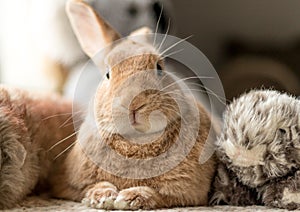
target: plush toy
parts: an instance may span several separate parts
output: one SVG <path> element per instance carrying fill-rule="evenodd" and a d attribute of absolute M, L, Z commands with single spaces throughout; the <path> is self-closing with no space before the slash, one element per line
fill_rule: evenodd
<path fill-rule="evenodd" d="M 295 209 L 300 208 L 300 137 L 299 133 L 300 125 L 300 104 L 299 100 L 286 94 L 282 94 L 276 91 L 267 90 L 265 91 L 253 91 L 242 96 L 230 104 L 224 114 L 224 121 L 223 130 L 217 142 L 217 154 L 220 161 L 213 187 L 212 195 L 210 203 L 213 205 L 224 203 L 226 204 L 243 206 L 247 205 L 260 204 L 268 206 L 289 209 Z"/>

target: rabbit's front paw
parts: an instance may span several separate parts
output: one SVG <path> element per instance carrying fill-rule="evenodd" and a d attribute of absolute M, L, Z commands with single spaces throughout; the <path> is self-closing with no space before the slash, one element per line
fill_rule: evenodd
<path fill-rule="evenodd" d="M 88 191 L 85 196 L 85 198 L 81 202 L 88 206 L 99 209 L 113 209 L 114 207 L 114 202 L 116 198 L 118 195 L 118 191 L 116 187 L 112 184 L 108 182 L 100 182 L 90 189 Z"/>
<path fill-rule="evenodd" d="M 114 207 L 115 209 L 124 210 L 128 210 L 149 209 L 154 209 L 160 207 L 160 198 L 159 198 L 157 193 L 152 189 L 148 187 L 133 187 L 131 188 L 125 189 L 119 192 L 119 194 L 117 198 L 114 203 Z"/>

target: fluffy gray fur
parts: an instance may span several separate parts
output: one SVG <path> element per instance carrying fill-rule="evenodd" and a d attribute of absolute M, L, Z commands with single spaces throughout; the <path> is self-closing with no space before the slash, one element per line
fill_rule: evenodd
<path fill-rule="evenodd" d="M 260 204 L 261 202 L 265 205 L 270 206 L 289 209 L 293 209 L 300 208 L 300 183 L 299 179 L 300 151 L 300 121 L 299 117 L 300 113 L 300 102 L 295 98 L 286 94 L 282 94 L 276 91 L 267 90 L 265 91 L 253 91 L 242 96 L 229 105 L 224 114 L 224 124 L 222 133 L 217 142 L 217 154 L 222 164 L 226 167 L 229 180 L 218 180 L 224 176 L 224 169 L 219 166 L 216 179 L 213 186 L 214 192 L 210 203 L 215 204 L 222 202 L 229 204 L 238 205 Z M 225 198 L 228 191 L 234 194 L 240 193 L 239 199 L 233 198 L 229 199 Z M 249 201 L 249 196 L 250 192 L 255 201 Z M 240 192 L 242 187 L 244 192 Z"/>

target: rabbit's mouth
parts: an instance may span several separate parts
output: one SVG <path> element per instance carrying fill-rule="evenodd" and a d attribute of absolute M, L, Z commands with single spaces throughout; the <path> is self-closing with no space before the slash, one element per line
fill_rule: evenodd
<path fill-rule="evenodd" d="M 144 126 L 142 125 L 144 124 L 139 121 L 135 119 L 137 118 L 134 118 L 130 120 L 130 122 L 131 126 L 132 126 L 137 129 L 142 126 Z"/>
<path fill-rule="evenodd" d="M 167 124 L 166 121 L 163 121 L 163 117 L 160 115 L 153 112 L 149 114 L 145 114 L 141 112 L 138 111 L 134 111 L 129 114 L 129 118 L 131 126 L 132 127 L 137 131 L 144 134 L 150 134 L 164 130 Z"/>

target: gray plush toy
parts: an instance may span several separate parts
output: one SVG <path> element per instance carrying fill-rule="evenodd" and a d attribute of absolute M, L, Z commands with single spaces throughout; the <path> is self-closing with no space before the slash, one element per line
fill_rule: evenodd
<path fill-rule="evenodd" d="M 217 154 L 220 161 L 213 187 L 211 201 L 211 205 L 222 204 L 239 205 L 241 206 L 259 204 L 273 207 L 289 209 L 300 209 L 300 113 L 300 100 L 286 94 L 282 94 L 276 91 L 267 90 L 265 91 L 253 91 L 242 96 L 229 105 L 224 114 L 224 123 L 222 133 L 219 138 L 217 144 Z"/>

